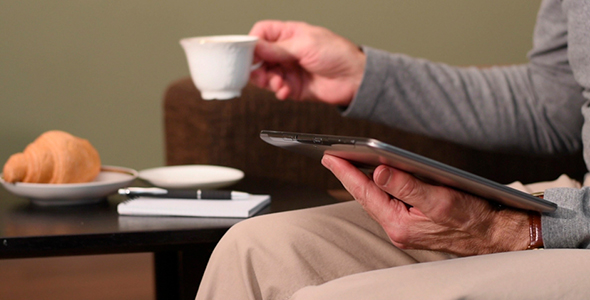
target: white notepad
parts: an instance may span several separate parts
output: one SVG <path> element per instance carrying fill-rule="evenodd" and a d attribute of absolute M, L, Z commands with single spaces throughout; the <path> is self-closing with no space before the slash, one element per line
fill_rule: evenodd
<path fill-rule="evenodd" d="M 170 199 L 158 198 L 140 197 L 120 203 L 117 208 L 120 215 L 162 216 L 208 217 L 248 218 L 260 211 L 270 203 L 270 195 L 251 195 L 249 198 L 241 200 L 205 200 L 183 199 Z"/>

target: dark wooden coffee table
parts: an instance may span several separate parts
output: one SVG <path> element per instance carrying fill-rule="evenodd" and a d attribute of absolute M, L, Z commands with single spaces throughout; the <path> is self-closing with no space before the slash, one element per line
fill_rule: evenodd
<path fill-rule="evenodd" d="M 14 196 L 0 186 L 0 259 L 124 253 L 154 252 L 156 299 L 194 299 L 198 285 L 211 252 L 227 229 L 243 219 L 205 218 L 119 216 L 116 209 L 118 203 L 125 200 L 122 196 L 115 195 L 98 204 L 63 207 L 40 207 L 32 204 L 26 199 Z M 231 188 L 257 194 L 271 194 L 271 206 L 263 210 L 260 214 L 291 210 L 329 204 L 338 202 L 325 191 L 313 189 L 265 179 L 255 179 L 248 178 Z"/>

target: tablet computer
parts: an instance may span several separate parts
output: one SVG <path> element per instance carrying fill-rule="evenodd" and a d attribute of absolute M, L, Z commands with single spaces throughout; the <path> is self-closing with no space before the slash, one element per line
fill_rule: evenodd
<path fill-rule="evenodd" d="M 328 154 L 346 159 L 359 168 L 374 168 L 379 165 L 385 164 L 412 174 L 419 178 L 467 192 L 485 199 L 492 200 L 504 205 L 527 210 L 533 210 L 543 212 L 550 212 L 558 208 L 556 204 L 490 180 L 419 155 L 371 138 L 341 136 L 277 131 L 264 130 L 260 134 L 261 138 L 269 144 L 299 153 L 320 159 L 324 154 Z"/>

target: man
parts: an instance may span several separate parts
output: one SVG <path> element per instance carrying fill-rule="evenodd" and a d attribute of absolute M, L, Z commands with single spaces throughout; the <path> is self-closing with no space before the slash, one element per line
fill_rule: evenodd
<path fill-rule="evenodd" d="M 230 229 L 214 252 L 196 299 L 451 299 L 455 298 L 582 299 L 590 297 L 590 289 L 586 284 L 590 278 L 590 252 L 584 250 L 556 249 L 541 251 L 515 251 L 539 248 L 588 248 L 590 239 L 590 197 L 588 188 L 552 188 L 545 190 L 545 198 L 560 205 L 556 213 L 542 214 L 511 209 L 498 209 L 486 201 L 445 187 L 429 185 L 403 172 L 387 166 L 379 166 L 370 179 L 345 160 L 326 155 L 321 163 L 332 171 L 357 201 L 318 208 L 259 217 L 242 222 Z M 266 21 L 257 23 L 249 33 L 262 38 L 256 49 L 256 56 L 265 62 L 265 67 L 252 73 L 252 83 L 274 91 L 278 99 L 315 100 L 340 106 L 345 116 L 369 119 L 395 127 L 486 149 L 540 153 L 554 153 L 577 150 L 583 143 L 587 166 L 590 159 L 590 123 L 589 119 L 590 76 L 590 2 L 586 0 L 545 0 L 540 9 L 529 65 L 486 69 L 457 68 L 358 46 L 326 29 L 295 22 Z M 542 228 L 542 237 L 534 235 Z"/>

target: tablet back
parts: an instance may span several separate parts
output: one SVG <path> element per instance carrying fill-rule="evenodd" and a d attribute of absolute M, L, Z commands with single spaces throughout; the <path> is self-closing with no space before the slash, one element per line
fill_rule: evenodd
<path fill-rule="evenodd" d="M 338 136 L 263 130 L 260 135 L 263 140 L 270 144 L 319 159 L 325 154 L 329 154 L 349 160 L 359 168 L 373 168 L 381 164 L 388 165 L 410 173 L 427 182 L 441 184 L 467 192 L 483 198 L 516 208 L 546 212 L 552 212 L 558 207 L 553 203 L 484 178 L 439 162 L 370 138 Z"/>

